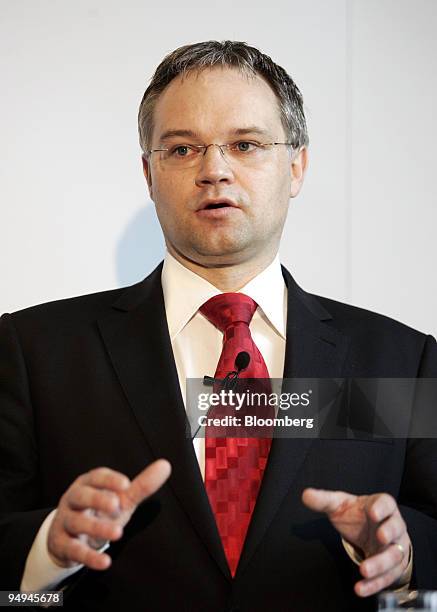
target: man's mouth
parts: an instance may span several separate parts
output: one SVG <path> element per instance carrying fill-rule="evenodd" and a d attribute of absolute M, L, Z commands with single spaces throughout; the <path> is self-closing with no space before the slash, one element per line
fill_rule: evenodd
<path fill-rule="evenodd" d="M 208 204 L 204 209 L 208 210 L 213 209 L 222 208 L 230 205 L 226 203 L 219 202 L 219 203 Z"/>
<path fill-rule="evenodd" d="M 220 199 L 212 199 L 204 200 L 199 207 L 197 211 L 208 210 L 212 210 L 222 208 L 229 208 L 227 207 L 239 208 L 237 204 L 231 200 L 227 199 Z"/>

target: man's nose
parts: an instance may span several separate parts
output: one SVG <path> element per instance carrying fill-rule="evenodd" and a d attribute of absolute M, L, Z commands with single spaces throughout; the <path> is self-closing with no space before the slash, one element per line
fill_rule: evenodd
<path fill-rule="evenodd" d="M 202 186 L 206 184 L 213 184 L 224 181 L 225 182 L 234 182 L 234 173 L 228 161 L 218 145 L 210 145 L 202 156 L 200 162 L 196 178 L 196 183 L 198 186 Z"/>

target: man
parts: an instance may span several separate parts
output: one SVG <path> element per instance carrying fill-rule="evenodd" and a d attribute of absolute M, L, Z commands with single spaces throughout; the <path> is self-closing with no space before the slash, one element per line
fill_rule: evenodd
<path fill-rule="evenodd" d="M 433 440 L 268 439 L 263 457 L 257 442 L 252 447 L 259 471 L 247 493 L 241 475 L 236 491 L 229 482 L 242 466 L 230 460 L 233 438 L 222 447 L 208 439 L 186 437 L 185 379 L 227 375 L 240 351 L 236 327 L 252 359 L 246 371 L 257 377 L 433 377 L 437 371 L 437 350 L 435 340 L 387 318 L 304 292 L 279 263 L 278 249 L 290 199 L 299 194 L 307 165 L 307 135 L 300 91 L 283 69 L 257 50 L 243 43 L 210 41 L 179 48 L 161 62 L 143 98 L 138 116 L 144 173 L 166 241 L 166 260 L 148 278 L 132 287 L 51 303 L 2 316 L 0 339 L 2 484 L 0 532 L 1 588 L 29 590 L 65 587 L 65 607 L 84 610 L 161 610 L 220 611 L 373 609 L 376 594 L 383 589 L 437 588 L 437 446 Z M 225 465 L 218 480 L 220 453 L 225 453 Z M 220 505 L 220 491 L 226 490 L 226 503 Z M 230 312 L 238 314 L 221 325 Z"/>

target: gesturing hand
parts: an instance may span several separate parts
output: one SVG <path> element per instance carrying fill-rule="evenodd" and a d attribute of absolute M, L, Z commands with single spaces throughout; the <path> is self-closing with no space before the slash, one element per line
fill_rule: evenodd
<path fill-rule="evenodd" d="M 124 474 L 105 467 L 99 467 L 79 476 L 62 496 L 48 534 L 47 543 L 49 555 L 60 567 L 72 567 L 78 564 L 83 564 L 95 570 L 106 570 L 111 564 L 111 556 L 95 551 L 107 540 L 117 540 L 122 536 L 124 527 L 140 503 L 153 494 L 161 487 L 170 475 L 171 467 L 167 460 L 159 459 L 148 466 L 131 481 Z"/>
<path fill-rule="evenodd" d="M 406 570 L 411 542 L 403 519 L 394 498 L 386 493 L 356 496 L 345 492 L 306 488 L 302 495 L 302 502 L 312 510 L 326 513 L 332 524 L 344 539 L 361 550 L 365 558 L 360 565 L 360 572 L 364 578 L 355 584 L 355 593 L 363 597 L 375 594 L 398 580 Z"/>

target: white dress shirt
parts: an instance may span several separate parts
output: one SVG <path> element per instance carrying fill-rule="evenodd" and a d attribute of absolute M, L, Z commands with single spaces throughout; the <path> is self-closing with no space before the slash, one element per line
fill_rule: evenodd
<path fill-rule="evenodd" d="M 199 308 L 210 298 L 222 292 L 210 283 L 186 268 L 167 253 L 163 266 L 162 283 L 167 321 L 183 399 L 186 406 L 186 379 L 201 378 L 206 374 L 213 377 L 222 351 L 223 333 L 213 325 L 199 312 Z M 251 297 L 258 305 L 249 326 L 253 339 L 264 358 L 271 378 L 281 379 L 283 375 L 286 335 L 287 289 L 284 281 L 278 255 L 268 267 L 238 291 Z M 194 439 L 194 446 L 202 475 L 204 478 L 204 438 L 199 437 Z"/>

